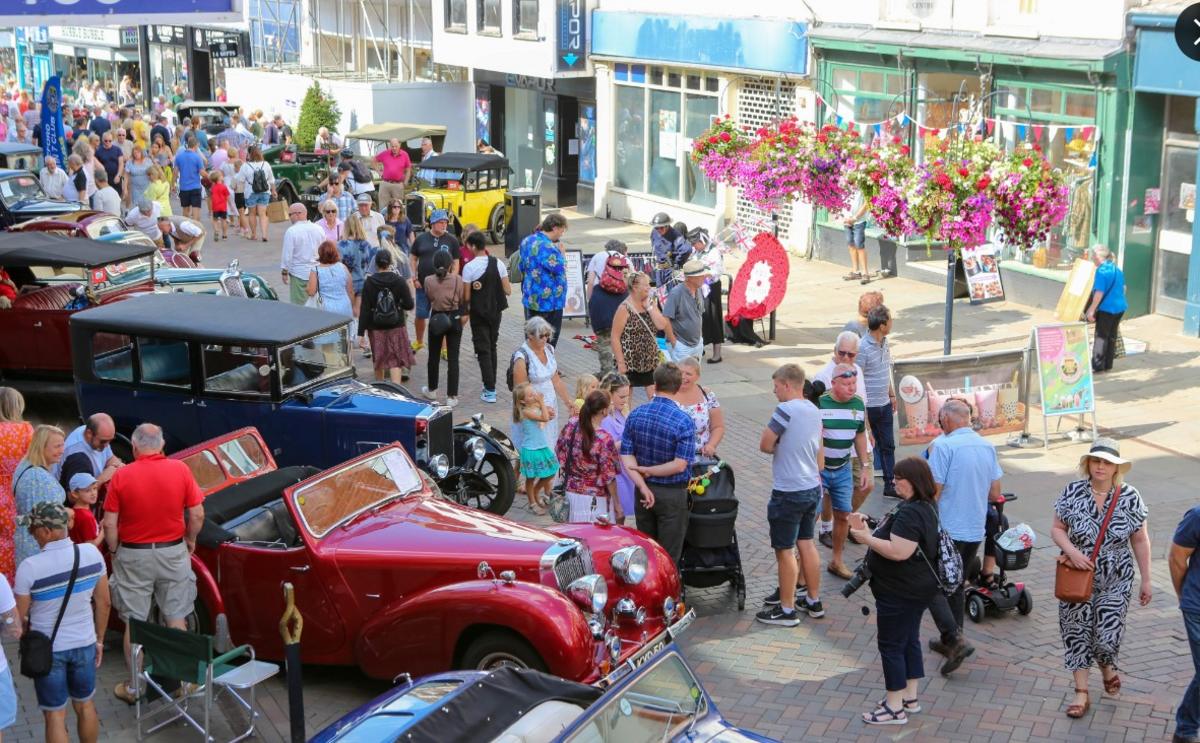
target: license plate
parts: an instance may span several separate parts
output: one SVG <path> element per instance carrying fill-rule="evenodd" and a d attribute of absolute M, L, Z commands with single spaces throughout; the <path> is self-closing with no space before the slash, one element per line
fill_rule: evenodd
<path fill-rule="evenodd" d="M 689 627 L 695 620 L 696 616 L 694 610 L 689 610 L 686 614 L 677 621 L 668 627 L 667 632 L 672 639 L 676 638 Z"/>

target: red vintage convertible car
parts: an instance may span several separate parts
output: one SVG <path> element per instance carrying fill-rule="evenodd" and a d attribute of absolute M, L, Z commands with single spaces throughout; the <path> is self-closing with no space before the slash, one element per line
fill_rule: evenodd
<path fill-rule="evenodd" d="M 301 654 L 305 663 L 359 666 L 368 676 L 391 679 L 404 672 L 417 675 L 459 668 L 484 669 L 510 665 L 536 668 L 573 680 L 594 682 L 643 649 L 647 641 L 684 616 L 677 570 L 662 548 L 634 529 L 601 524 L 564 524 L 551 532 L 450 502 L 435 495 L 404 449 L 393 443 L 321 473 L 310 467 L 278 468 L 256 428 L 245 428 L 171 455 L 186 462 L 206 495 L 204 524 L 193 560 L 198 585 L 197 629 L 216 634 L 220 642 L 252 643 L 259 657 L 283 658 L 278 622 L 284 609 L 283 582 L 291 582 L 305 623 Z"/>

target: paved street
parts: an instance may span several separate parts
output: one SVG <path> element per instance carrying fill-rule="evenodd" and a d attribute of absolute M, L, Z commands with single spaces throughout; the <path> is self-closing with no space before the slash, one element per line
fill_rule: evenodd
<path fill-rule="evenodd" d="M 939 677 L 932 653 L 921 694 L 922 712 L 903 728 L 870 729 L 857 718 L 882 695 L 882 678 L 875 646 L 874 618 L 862 615 L 869 593 L 842 600 L 836 578 L 822 590 L 828 616 L 788 630 L 754 623 L 753 613 L 774 584 L 774 561 L 767 538 L 764 507 L 770 488 L 769 459 L 756 451 L 758 437 L 774 403 L 769 378 L 776 365 L 795 360 L 811 371 L 827 359 L 836 331 L 853 315 L 860 286 L 840 281 L 841 267 L 792 258 L 787 299 L 780 311 L 777 342 L 764 348 L 726 347 L 724 365 L 704 367 L 703 385 L 716 393 L 725 411 L 728 431 L 720 453 L 736 470 L 741 512 L 738 529 L 749 594 L 745 612 L 738 612 L 729 589 L 717 588 L 688 594 L 700 617 L 683 641 L 684 650 L 726 716 L 735 723 L 783 740 L 1056 741 L 1168 740 L 1173 727 L 1173 708 L 1193 672 L 1164 557 L 1176 521 L 1195 500 L 1193 483 L 1199 459 L 1200 341 L 1177 335 L 1177 323 L 1158 317 L 1139 318 L 1121 326 L 1125 337 L 1148 342 L 1148 353 L 1119 360 L 1115 371 L 1098 379 L 1099 424 L 1123 442 L 1122 453 L 1136 462 L 1128 481 L 1140 489 L 1150 508 L 1155 598 L 1149 607 L 1132 607 L 1121 660 L 1124 689 L 1119 700 L 1102 696 L 1097 674 L 1092 686 L 1093 710 L 1084 720 L 1068 721 L 1063 712 L 1072 684 L 1061 663 L 1049 533 L 1051 502 L 1071 476 L 1084 445 L 1054 438 L 1047 450 L 1009 448 L 997 437 L 1007 490 L 1021 494 L 1007 512 L 1012 523 L 1027 521 L 1038 533 L 1038 546 L 1029 569 L 1015 576 L 1026 581 L 1034 597 L 1033 615 L 993 617 L 966 629 L 978 652 L 949 680 Z M 897 317 L 893 336 L 897 358 L 940 354 L 942 305 L 940 288 L 901 277 L 878 284 Z M 956 350 L 1021 347 L 1033 322 L 1050 319 L 1048 313 L 1004 303 L 979 307 L 956 304 Z M 386 687 L 351 669 L 305 668 L 305 701 L 309 734 Z M 284 224 L 276 224 L 270 245 L 236 239 L 207 245 L 206 264 L 215 266 L 239 256 L 243 267 L 278 283 L 278 251 Z M 98 698 L 104 740 L 130 740 L 133 711 L 113 699 L 111 689 L 124 672 L 115 646 L 102 667 Z M 610 236 L 628 240 L 633 250 L 646 249 L 648 228 L 590 219 L 573 220 L 566 247 L 592 252 Z M 456 419 L 481 411 L 504 428 L 510 401 L 502 388 L 498 406 L 479 402 L 479 372 L 464 340 L 462 399 Z M 287 739 L 286 688 L 277 680 L 260 697 L 265 713 L 260 736 L 269 741 Z M 565 323 L 559 361 L 568 377 L 595 368 L 594 356 L 571 337 L 587 330 L 576 320 Z M 20 721 L 5 739 L 41 738 L 41 722 L 30 684 L 19 678 Z M 502 358 L 520 342 L 519 298 L 515 297 L 502 329 Z M 411 384 L 415 390 L 425 381 L 423 352 Z M 184 741 L 195 736 L 174 728 L 158 738 Z M 874 494 L 865 509 L 879 515 L 886 505 Z M 515 507 L 509 516 L 537 521 L 528 511 Z M 369 362 L 359 361 L 359 374 L 370 376 Z M 934 636 L 928 619 L 922 635 Z"/>

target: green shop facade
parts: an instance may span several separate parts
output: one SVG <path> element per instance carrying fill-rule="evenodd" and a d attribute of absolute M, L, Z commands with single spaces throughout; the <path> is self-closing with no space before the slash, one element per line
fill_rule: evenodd
<path fill-rule="evenodd" d="M 1130 116 L 1130 60 L 1121 41 L 1050 39 L 1031 40 L 825 25 L 809 31 L 816 59 L 818 114 L 822 121 L 854 122 L 867 139 L 899 136 L 920 162 L 948 130 L 961 125 L 1008 148 L 1023 140 L 1040 144 L 1050 161 L 1065 172 L 1069 193 L 1068 215 L 1043 244 L 1025 252 L 997 243 L 1006 298 L 1024 304 L 1053 309 L 1075 261 L 1097 242 L 1120 250 L 1126 132 Z M 927 245 L 923 237 L 896 242 L 868 224 L 868 253 L 872 269 L 883 267 L 909 278 L 944 284 L 946 264 L 941 245 Z M 1128 244 L 1122 257 L 1127 279 L 1131 316 L 1150 311 L 1152 261 L 1148 247 Z M 819 213 L 814 226 L 817 257 L 848 265 L 845 230 L 837 215 Z M 983 118 L 968 119 L 968 112 L 978 112 Z"/>

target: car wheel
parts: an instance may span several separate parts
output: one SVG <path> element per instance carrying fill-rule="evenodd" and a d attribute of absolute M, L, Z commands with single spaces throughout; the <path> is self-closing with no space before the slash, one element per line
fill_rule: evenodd
<path fill-rule="evenodd" d="M 470 643 L 462 659 L 462 668 L 485 671 L 503 667 L 528 668 L 545 672 L 547 668 L 539 655 L 524 639 L 512 632 L 502 630 L 488 631 Z"/>
<path fill-rule="evenodd" d="M 505 237 L 506 226 L 505 219 L 505 210 L 503 204 L 496 206 L 493 210 L 488 223 L 488 228 L 489 236 L 493 244 L 498 245 L 502 243 Z"/>
<path fill-rule="evenodd" d="M 474 507 L 499 515 L 505 515 L 513 503 L 515 491 L 515 476 L 507 458 L 499 454 L 489 453 L 485 457 L 478 473 L 488 482 L 492 489 L 489 501 L 486 495 L 475 499 Z"/>

